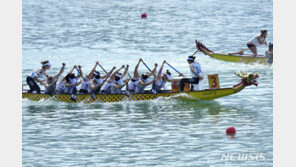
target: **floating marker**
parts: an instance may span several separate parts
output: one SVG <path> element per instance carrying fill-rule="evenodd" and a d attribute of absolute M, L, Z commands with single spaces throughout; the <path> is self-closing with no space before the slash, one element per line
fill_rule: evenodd
<path fill-rule="evenodd" d="M 147 18 L 147 14 L 146 13 L 142 13 L 141 16 L 141 18 Z"/>
<path fill-rule="evenodd" d="M 234 135 L 236 133 L 236 129 L 235 128 L 231 126 L 232 127 L 228 127 L 226 130 L 226 134 Z"/>

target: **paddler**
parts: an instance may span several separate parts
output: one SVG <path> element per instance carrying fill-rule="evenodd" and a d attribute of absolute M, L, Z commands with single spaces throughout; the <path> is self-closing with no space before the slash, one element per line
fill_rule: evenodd
<path fill-rule="evenodd" d="M 93 79 L 95 70 L 96 70 L 96 68 L 99 63 L 97 60 L 95 65 L 89 74 L 83 77 L 83 78 L 79 92 L 79 94 L 86 94 L 90 92 L 89 82 Z"/>
<path fill-rule="evenodd" d="M 247 46 L 253 54 L 255 56 L 257 56 L 257 46 L 259 46 L 265 44 L 267 45 L 266 41 L 267 31 L 268 30 L 261 30 L 261 34 L 252 38 L 247 42 Z"/>
<path fill-rule="evenodd" d="M 273 44 L 271 43 L 269 43 L 269 48 L 266 50 L 265 55 L 267 58 L 268 56 L 268 63 L 271 64 L 273 63 Z"/>
<path fill-rule="evenodd" d="M 194 56 L 188 56 L 187 61 L 189 65 L 190 71 L 192 74 L 192 78 L 182 78 L 181 80 L 181 84 L 180 91 L 183 92 L 184 90 L 185 82 L 193 84 L 198 84 L 200 80 L 202 80 L 203 79 L 202 74 L 201 65 L 197 62 L 195 60 L 196 57 Z M 191 86 L 191 91 L 193 90 L 193 86 Z"/>
<path fill-rule="evenodd" d="M 61 94 L 65 93 L 65 91 L 66 87 L 65 87 L 64 83 L 66 79 L 66 76 L 67 76 L 73 72 L 77 67 L 75 64 L 73 67 L 67 75 L 62 78 L 58 83 L 55 91 L 56 94 Z"/>
<path fill-rule="evenodd" d="M 163 67 L 166 62 L 166 60 L 164 60 L 162 64 L 156 77 L 156 80 L 153 85 L 155 91 L 156 89 L 156 92 L 160 92 L 163 91 L 160 89 L 164 88 L 165 85 L 167 81 L 170 82 L 171 82 L 171 72 L 170 74 L 169 70 L 165 71 L 167 72 L 162 75 L 162 73 Z"/>
<path fill-rule="evenodd" d="M 51 96 L 55 93 L 56 85 L 56 81 L 57 83 L 58 79 L 63 72 L 64 72 L 65 66 L 67 64 L 63 63 L 62 62 L 62 67 L 58 73 L 52 76 L 47 75 L 46 78 L 47 76 L 47 78 L 44 83 L 45 89 L 45 93 L 50 95 Z"/>
<path fill-rule="evenodd" d="M 121 68 L 120 68 L 113 73 L 107 81 L 104 86 L 102 90 L 102 93 L 110 94 L 112 90 L 113 86 L 115 82 L 115 77 L 118 73 L 118 72 L 126 66 L 122 65 Z"/>
<path fill-rule="evenodd" d="M 92 80 L 91 80 L 89 84 L 91 89 L 91 93 L 95 94 L 99 94 L 101 88 L 103 84 L 107 81 L 108 77 L 112 74 L 113 70 L 117 68 L 115 66 L 105 75 L 101 76 L 99 72 L 97 71 L 94 72 L 94 76 Z"/>
<path fill-rule="evenodd" d="M 50 69 L 51 65 L 51 63 L 47 60 L 40 63 L 42 64 L 41 68 L 35 71 L 34 70 L 30 76 L 27 76 L 26 81 L 29 87 L 30 87 L 30 91 L 29 89 L 28 93 L 32 93 L 33 91 L 37 91 L 37 93 L 40 93 L 40 88 L 38 84 L 37 83 L 37 82 L 41 84 L 42 86 L 44 81 L 45 80 L 41 80 L 43 77 L 47 75 L 46 72 L 46 71 Z"/>
<path fill-rule="evenodd" d="M 76 74 L 73 73 L 69 74 L 66 76 L 64 84 L 66 88 L 65 89 L 65 93 L 68 94 L 75 94 L 77 93 L 77 89 L 76 87 L 80 85 L 82 81 L 83 80 L 77 81 L 79 77 L 80 78 L 82 76 L 82 72 L 81 72 L 80 72 L 78 77 L 74 75 Z M 81 66 L 78 66 L 79 70 L 81 71 Z"/>
<path fill-rule="evenodd" d="M 128 91 L 133 92 L 135 92 L 136 88 L 138 84 L 139 78 L 140 77 L 138 72 L 138 68 L 140 63 L 142 60 L 142 58 L 140 58 L 135 68 L 133 78 L 132 78 L 130 83 L 128 85 Z"/>
<path fill-rule="evenodd" d="M 139 80 L 136 88 L 135 93 L 143 93 L 145 88 L 149 85 L 156 81 L 156 80 L 155 76 L 154 79 L 150 80 L 150 78 L 149 77 L 154 74 L 157 68 L 157 63 L 155 63 L 155 66 L 153 70 L 149 73 L 142 74 Z M 155 93 L 156 93 L 156 92 L 152 92 Z M 153 89 L 151 90 L 153 91 Z"/>
<path fill-rule="evenodd" d="M 112 89 L 111 93 L 114 94 L 119 94 L 122 88 L 126 85 L 127 85 L 130 79 L 122 80 L 126 75 L 129 67 L 129 65 L 126 65 L 126 66 L 125 70 L 123 74 L 119 73 L 118 72 L 115 76 L 114 82 L 115 81 L 113 86 Z"/>

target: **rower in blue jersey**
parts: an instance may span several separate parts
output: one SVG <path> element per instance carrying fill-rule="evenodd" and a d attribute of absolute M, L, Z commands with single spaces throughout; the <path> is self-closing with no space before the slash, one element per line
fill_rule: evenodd
<path fill-rule="evenodd" d="M 192 74 L 192 78 L 182 78 L 181 81 L 181 89 L 180 87 L 181 92 L 184 91 L 185 82 L 193 84 L 198 84 L 200 80 L 202 80 L 203 79 L 202 74 L 201 65 L 197 62 L 195 61 L 195 57 L 193 56 L 188 56 L 187 61 L 189 65 L 190 70 Z M 191 91 L 193 90 L 193 86 L 191 86 Z"/>

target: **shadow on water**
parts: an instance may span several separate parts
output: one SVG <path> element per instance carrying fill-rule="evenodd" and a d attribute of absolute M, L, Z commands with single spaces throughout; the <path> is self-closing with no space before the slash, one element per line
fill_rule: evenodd
<path fill-rule="evenodd" d="M 239 107 L 227 105 L 222 105 L 217 101 L 214 100 L 210 101 L 195 101 L 191 100 L 187 101 L 175 99 L 174 98 L 168 99 L 161 98 L 159 99 L 153 100 L 125 102 L 111 103 L 93 103 L 89 104 L 81 103 L 64 103 L 60 102 L 44 101 L 40 103 L 36 103 L 28 105 L 25 107 L 28 112 L 32 114 L 45 113 L 45 117 L 54 117 L 54 115 L 59 114 L 64 115 L 64 118 L 73 118 L 77 119 L 85 116 L 94 114 L 92 118 L 96 120 L 105 115 L 112 113 L 116 115 L 142 114 L 144 119 L 150 119 L 159 117 L 159 115 L 173 115 L 177 117 L 181 117 L 188 116 L 192 117 L 196 119 L 200 119 L 206 115 L 218 115 L 222 113 L 229 112 L 238 112 L 241 110 Z"/>

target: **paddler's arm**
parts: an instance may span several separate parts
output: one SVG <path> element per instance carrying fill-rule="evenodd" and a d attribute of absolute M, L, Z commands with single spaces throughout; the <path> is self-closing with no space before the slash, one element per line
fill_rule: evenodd
<path fill-rule="evenodd" d="M 265 37 L 263 41 L 262 42 L 260 36 L 257 36 L 256 38 L 259 44 L 259 46 L 264 44 L 268 45 L 267 44 L 265 40 Z"/>
<path fill-rule="evenodd" d="M 124 72 L 122 76 L 121 74 L 121 78 L 120 76 L 121 79 L 125 77 L 127 73 L 129 66 L 128 64 L 127 64 Z"/>
<path fill-rule="evenodd" d="M 64 71 L 65 67 L 66 64 L 64 63 L 62 63 L 62 67 L 60 71 L 59 70 L 59 74 L 58 72 L 57 74 L 53 76 L 54 78 L 55 79 L 59 77 Z"/>
<path fill-rule="evenodd" d="M 111 75 L 110 80 L 114 80 L 115 79 L 115 75 L 122 69 L 126 66 L 122 65 L 122 67 L 117 70 Z"/>
<path fill-rule="evenodd" d="M 94 85 L 94 81 L 92 79 L 89 84 L 92 90 L 95 91 L 97 87 Z"/>
<path fill-rule="evenodd" d="M 73 85 L 79 86 L 82 82 L 82 78 L 80 81 Z"/>
<path fill-rule="evenodd" d="M 134 78 L 138 78 L 139 76 L 138 69 L 139 65 L 141 62 L 142 60 L 143 62 L 142 58 L 140 58 L 134 70 L 134 75 L 133 76 Z"/>
<path fill-rule="evenodd" d="M 151 84 L 156 81 L 156 78 L 154 78 L 154 79 L 148 82 L 144 83 L 144 82 L 140 80 L 139 83 L 144 86 L 147 86 Z"/>
<path fill-rule="evenodd" d="M 163 67 L 166 62 L 166 60 L 164 60 L 162 64 L 156 77 L 158 81 L 159 80 L 161 79 L 161 75 L 163 68 Z"/>
<path fill-rule="evenodd" d="M 109 77 L 116 68 L 115 65 L 107 74 L 101 77 L 102 79 L 107 78 Z"/>
<path fill-rule="evenodd" d="M 71 84 L 69 84 L 66 82 L 64 82 L 64 85 L 67 87 L 72 87 L 76 84 L 75 83 Z"/>
<path fill-rule="evenodd" d="M 104 81 L 103 79 L 103 82 L 95 86 L 94 85 L 93 80 L 90 81 L 90 86 L 93 91 L 94 91 L 98 88 L 102 86 L 107 80 L 106 78 Z"/>
<path fill-rule="evenodd" d="M 90 79 L 92 74 L 93 74 L 96 69 L 96 68 L 99 63 L 97 60 L 95 65 L 89 74 L 84 77 Z"/>
<path fill-rule="evenodd" d="M 32 78 L 37 82 L 38 82 L 43 85 L 44 80 L 40 80 L 35 76 Z"/>
<path fill-rule="evenodd" d="M 124 84 L 120 85 L 116 85 L 118 84 L 113 85 L 114 88 L 119 89 L 124 87 L 130 80 L 131 79 L 128 79 L 124 81 Z"/>
<path fill-rule="evenodd" d="M 83 78 L 83 73 L 81 69 L 82 68 L 79 64 L 78 66 L 79 70 L 79 74 L 78 78 L 81 77 Z"/>
<path fill-rule="evenodd" d="M 79 81 L 79 82 L 71 84 L 69 84 L 66 82 L 64 82 L 64 85 L 67 87 L 72 87 L 76 85 L 77 86 L 79 86 L 82 82 L 82 80 Z"/>
<path fill-rule="evenodd" d="M 203 79 L 203 77 L 202 77 L 196 73 L 193 66 L 190 66 L 190 70 L 198 77 L 201 79 Z"/>
<path fill-rule="evenodd" d="M 154 74 L 157 68 L 158 64 L 156 63 L 155 62 L 155 66 L 154 68 L 148 75 L 149 78 L 152 74 Z"/>
<path fill-rule="evenodd" d="M 48 88 L 55 84 L 58 80 L 56 78 L 55 81 L 49 84 L 47 82 L 44 84 L 45 88 Z"/>

